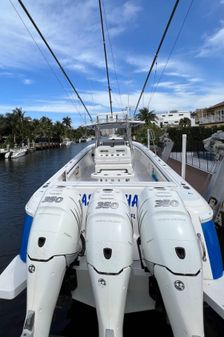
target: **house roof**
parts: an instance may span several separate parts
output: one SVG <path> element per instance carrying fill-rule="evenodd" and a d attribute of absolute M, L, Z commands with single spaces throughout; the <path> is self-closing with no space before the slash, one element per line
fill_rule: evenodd
<path fill-rule="evenodd" d="M 224 106 L 224 101 L 223 101 L 219 103 L 209 107 L 208 109 L 218 108 L 219 107 Z"/>

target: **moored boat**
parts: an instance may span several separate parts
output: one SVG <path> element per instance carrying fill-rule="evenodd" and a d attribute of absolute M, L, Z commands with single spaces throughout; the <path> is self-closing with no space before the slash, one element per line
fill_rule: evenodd
<path fill-rule="evenodd" d="M 0 159 L 5 159 L 5 156 L 8 151 L 9 150 L 4 149 L 0 149 Z"/>
<path fill-rule="evenodd" d="M 26 155 L 28 151 L 27 148 L 20 148 L 18 149 L 13 149 L 10 157 L 12 159 L 16 159 L 22 157 Z"/>
<path fill-rule="evenodd" d="M 71 140 L 66 138 L 67 139 L 63 139 L 65 140 L 61 143 L 61 146 L 69 146 L 74 142 Z"/>
<path fill-rule="evenodd" d="M 13 150 L 8 150 L 5 154 L 5 159 L 7 159 L 11 158 L 11 156 L 13 152 Z"/>

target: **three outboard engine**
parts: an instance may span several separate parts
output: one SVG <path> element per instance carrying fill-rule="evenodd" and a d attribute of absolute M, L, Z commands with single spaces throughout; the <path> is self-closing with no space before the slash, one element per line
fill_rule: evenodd
<path fill-rule="evenodd" d="M 127 201 L 123 193 L 115 189 L 103 189 L 95 192 L 91 197 L 90 204 L 87 211 L 86 232 L 86 253 L 88 266 L 95 299 L 98 321 L 100 337 L 122 337 L 124 310 L 132 262 L 133 246 L 133 231 Z"/>
<path fill-rule="evenodd" d="M 175 337 L 204 337 L 203 314 L 203 291 L 202 264 L 199 246 L 195 232 L 189 215 L 176 191 L 150 188 L 146 188 L 140 197 L 138 211 L 138 218 L 142 249 L 142 254 L 147 267 L 154 276 L 157 282 L 170 323 Z"/>
<path fill-rule="evenodd" d="M 34 218 L 29 238 L 27 253 L 27 312 L 23 331 L 21 337 L 48 337 L 53 314 L 67 266 L 73 262 L 77 255 L 80 249 L 80 244 L 79 242 L 82 217 L 82 208 L 79 195 L 71 188 L 55 187 L 47 190 L 40 202 Z"/>

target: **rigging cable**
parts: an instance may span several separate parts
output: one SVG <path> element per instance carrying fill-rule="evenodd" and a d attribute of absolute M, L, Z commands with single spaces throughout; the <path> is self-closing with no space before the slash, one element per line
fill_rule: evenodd
<path fill-rule="evenodd" d="M 101 23 L 102 36 L 103 40 L 104 53 L 106 68 L 107 79 L 108 85 L 109 99 L 110 107 L 111 115 L 112 113 L 112 104 L 111 91 L 109 75 L 108 66 L 107 53 L 106 48 L 106 44 L 104 30 L 103 20 L 102 11 L 102 7 L 101 0 L 99 0 L 100 17 Z"/>
<path fill-rule="evenodd" d="M 160 50 L 167 33 L 168 30 L 172 20 L 175 13 L 180 0 L 176 0 L 176 1 L 169 19 L 167 23 L 166 27 L 164 31 L 158 47 L 149 70 L 145 81 L 140 95 L 134 111 L 134 115 L 135 115 L 139 105 L 141 99 L 148 81 L 150 75 L 154 65 L 156 61 Z"/>
<path fill-rule="evenodd" d="M 161 72 L 158 80 L 156 84 L 156 85 L 153 86 L 153 89 L 149 99 L 148 106 L 148 108 L 155 93 L 157 89 L 163 75 L 166 69 L 171 57 L 176 46 L 183 29 L 187 18 L 188 16 L 194 1 L 195 0 L 191 0 L 191 2 L 186 13 L 183 21 L 180 28 L 170 52 L 167 59 L 166 63 L 163 68 Z"/>
<path fill-rule="evenodd" d="M 75 98 L 72 97 L 74 96 L 70 96 L 70 93 L 67 88 L 66 89 L 57 75 L 53 68 L 46 57 L 36 41 L 34 37 L 26 24 L 23 19 L 14 5 L 11 0 L 9 0 L 9 1 L 19 18 L 30 36 L 40 53 L 46 63 L 51 71 L 62 88 L 68 96 L 69 99 L 74 106 L 74 107 L 76 111 L 84 122 L 83 117 L 80 112 L 81 111 L 77 110 L 76 103 L 77 105 Z"/>
<path fill-rule="evenodd" d="M 107 32 L 108 39 L 111 52 L 112 59 L 114 71 L 115 79 L 116 77 L 117 87 L 118 91 L 120 100 L 120 105 L 123 106 L 121 94 L 120 87 L 119 85 L 117 73 L 115 59 L 112 47 L 112 45 L 111 41 L 108 27 L 107 20 L 106 12 L 104 4 L 102 2 L 102 6 L 105 19 L 105 25 Z"/>
<path fill-rule="evenodd" d="M 150 104 L 151 98 L 157 87 L 158 84 L 158 80 L 156 83 L 157 70 L 157 66 L 158 64 L 156 60 L 156 67 L 154 73 L 153 84 L 152 89 L 152 93 L 149 100 L 147 107 L 149 110 L 149 106 Z"/>
<path fill-rule="evenodd" d="M 44 37 L 34 20 L 21 0 L 18 0 L 19 3 L 26 14 L 30 20 L 40 36 L 43 41 L 47 47 L 53 57 L 61 70 L 63 74 L 72 88 L 76 94 L 82 105 L 86 111 L 89 117 L 91 122 L 93 121 L 91 116 L 87 108 L 79 94 L 69 77 L 62 66 L 55 54 Z"/>

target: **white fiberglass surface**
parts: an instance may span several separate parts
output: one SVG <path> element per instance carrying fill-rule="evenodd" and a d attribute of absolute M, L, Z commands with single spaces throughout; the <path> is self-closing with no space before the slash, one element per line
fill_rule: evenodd
<path fill-rule="evenodd" d="M 109 158 L 110 161 L 107 166 L 108 157 L 103 158 L 103 162 L 101 166 L 96 164 L 95 153 L 95 148 L 87 152 L 71 170 L 69 174 L 68 181 L 91 181 L 95 180 L 91 175 L 96 172 L 101 170 L 102 165 L 102 171 L 107 173 L 108 176 L 116 171 L 123 172 L 130 172 L 130 167 L 127 168 L 127 163 L 124 163 L 124 167 L 122 167 L 122 161 L 114 156 Z M 128 165 L 129 167 L 131 163 L 133 171 L 132 181 L 155 181 L 156 175 L 158 181 L 166 179 L 161 179 L 161 175 L 155 173 L 159 170 L 153 163 L 148 156 L 139 149 L 134 147 L 134 148 L 131 152 L 131 159 Z"/>

